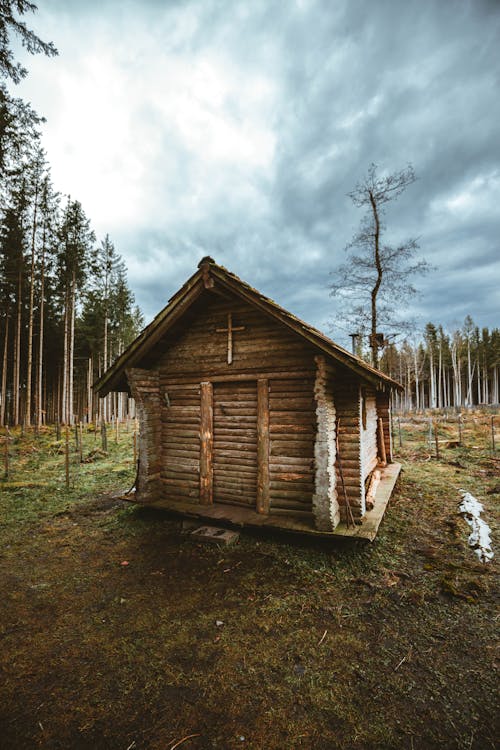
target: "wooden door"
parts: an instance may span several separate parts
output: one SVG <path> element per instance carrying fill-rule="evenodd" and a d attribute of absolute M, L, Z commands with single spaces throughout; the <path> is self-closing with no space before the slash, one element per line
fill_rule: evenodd
<path fill-rule="evenodd" d="M 213 498 L 215 502 L 232 504 L 255 508 L 257 500 L 257 478 L 258 470 L 257 447 L 257 385 L 255 381 L 213 383 Z"/>

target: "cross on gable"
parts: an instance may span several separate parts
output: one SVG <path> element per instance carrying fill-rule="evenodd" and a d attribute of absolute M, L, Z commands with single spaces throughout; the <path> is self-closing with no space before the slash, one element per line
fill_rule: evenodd
<path fill-rule="evenodd" d="M 241 331 L 245 330 L 245 326 L 237 326 L 233 327 L 232 322 L 232 314 L 228 312 L 227 318 L 228 322 L 227 324 L 227 328 L 216 328 L 216 332 L 221 333 L 228 333 L 227 352 L 227 363 L 231 364 L 233 360 L 233 332 Z"/>

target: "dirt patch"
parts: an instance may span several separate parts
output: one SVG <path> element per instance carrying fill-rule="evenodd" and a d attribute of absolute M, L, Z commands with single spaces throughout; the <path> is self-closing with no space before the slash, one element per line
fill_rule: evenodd
<path fill-rule="evenodd" d="M 467 546 L 467 526 L 456 514 L 461 486 L 480 498 L 496 542 L 498 529 L 488 488 L 496 486 L 486 448 L 479 463 L 464 448 L 444 450 L 441 462 L 427 458 L 422 431 L 405 429 L 404 472 L 374 544 L 315 544 L 312 540 L 243 533 L 237 546 L 220 548 L 192 543 L 181 535 L 180 521 L 129 504 L 116 497 L 117 485 L 126 486 L 133 473 L 126 436 L 106 460 L 73 469 L 78 480 L 68 492 L 61 485 L 60 456 L 38 449 L 19 456 L 17 481 L 28 482 L 35 460 L 39 478 L 51 487 L 27 486 L 0 493 L 0 593 L 2 604 L 0 667 L 0 734 L 3 747 L 15 749 L 162 750 L 185 738 L 181 749 L 381 748 L 478 748 L 496 747 L 495 562 L 482 566 Z M 461 465 L 449 466 L 452 455 Z"/>

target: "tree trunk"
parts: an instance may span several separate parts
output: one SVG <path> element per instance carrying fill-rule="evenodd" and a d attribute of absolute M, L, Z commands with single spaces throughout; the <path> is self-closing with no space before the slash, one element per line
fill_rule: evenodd
<path fill-rule="evenodd" d="M 15 426 L 19 425 L 20 417 L 20 364 L 21 342 L 22 308 L 22 271 L 19 269 L 18 278 L 18 294 L 17 305 L 16 330 L 14 344 L 14 381 L 13 385 L 14 405 L 13 423 Z"/>
<path fill-rule="evenodd" d="M 382 281 L 383 271 L 381 263 L 379 241 L 380 243 L 380 224 L 376 201 L 371 191 L 369 196 L 373 214 L 375 227 L 374 238 L 374 258 L 377 274 L 377 278 L 374 286 L 371 291 L 371 345 L 373 366 L 378 368 L 379 364 L 377 332 L 377 296 Z"/>
<path fill-rule="evenodd" d="M 7 380 L 8 358 L 8 348 L 9 326 L 10 317 L 9 310 L 9 306 L 7 305 L 5 320 L 5 332 L 3 356 L 2 369 L 1 395 L 0 412 L 0 422 L 1 426 L 5 426 L 7 390 Z"/>
<path fill-rule="evenodd" d="M 68 400 L 67 396 L 68 388 L 68 354 L 69 350 L 68 346 L 69 342 L 69 323 L 69 288 L 66 286 L 65 297 L 64 322 L 64 343 L 63 360 L 62 383 L 61 406 L 61 417 L 60 421 L 63 425 L 67 424 L 68 408 Z"/>
<path fill-rule="evenodd" d="M 68 397 L 69 423 L 73 426 L 74 420 L 74 348 L 75 313 L 76 301 L 76 279 L 75 272 L 73 272 L 71 287 L 70 302 L 71 313 L 69 331 L 69 358 Z"/>
<path fill-rule="evenodd" d="M 45 283 L 45 227 L 42 242 L 42 249 L 40 271 L 40 310 L 39 315 L 40 319 L 39 326 L 38 357 L 37 370 L 37 383 L 36 390 L 37 396 L 36 400 L 37 424 L 40 428 L 43 423 L 43 394 L 42 390 L 43 378 L 43 354 L 44 332 L 44 305 Z"/>

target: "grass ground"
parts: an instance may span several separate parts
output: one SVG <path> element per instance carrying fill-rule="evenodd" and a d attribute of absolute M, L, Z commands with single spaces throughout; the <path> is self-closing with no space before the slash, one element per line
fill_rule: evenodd
<path fill-rule="evenodd" d="M 499 537 L 495 506 L 500 490 L 500 454 L 492 455 L 489 445 L 489 417 L 467 416 L 462 447 L 442 448 L 440 461 L 431 456 L 425 423 L 409 420 L 402 423 L 402 476 L 374 544 L 314 543 L 307 539 L 243 533 L 237 545 L 226 548 L 198 545 L 180 535 L 180 521 L 123 502 L 113 495 L 133 483 L 132 435 L 123 431 L 117 444 L 110 434 L 108 456 L 97 453 L 96 435 L 85 434 L 84 464 L 72 456 L 70 489 L 66 489 L 62 446 L 51 431 L 12 440 L 10 478 L 0 483 L 0 670 L 0 747 L 12 750 L 33 748 L 113 750 L 224 749 L 366 748 L 422 750 L 430 748 L 495 748 L 497 735 L 495 562 L 482 565 L 467 545 L 468 526 L 457 514 L 460 487 L 472 492 L 485 506 L 483 517 L 493 529 L 493 545 Z M 441 439 L 455 436 L 456 424 L 442 422 Z"/>

